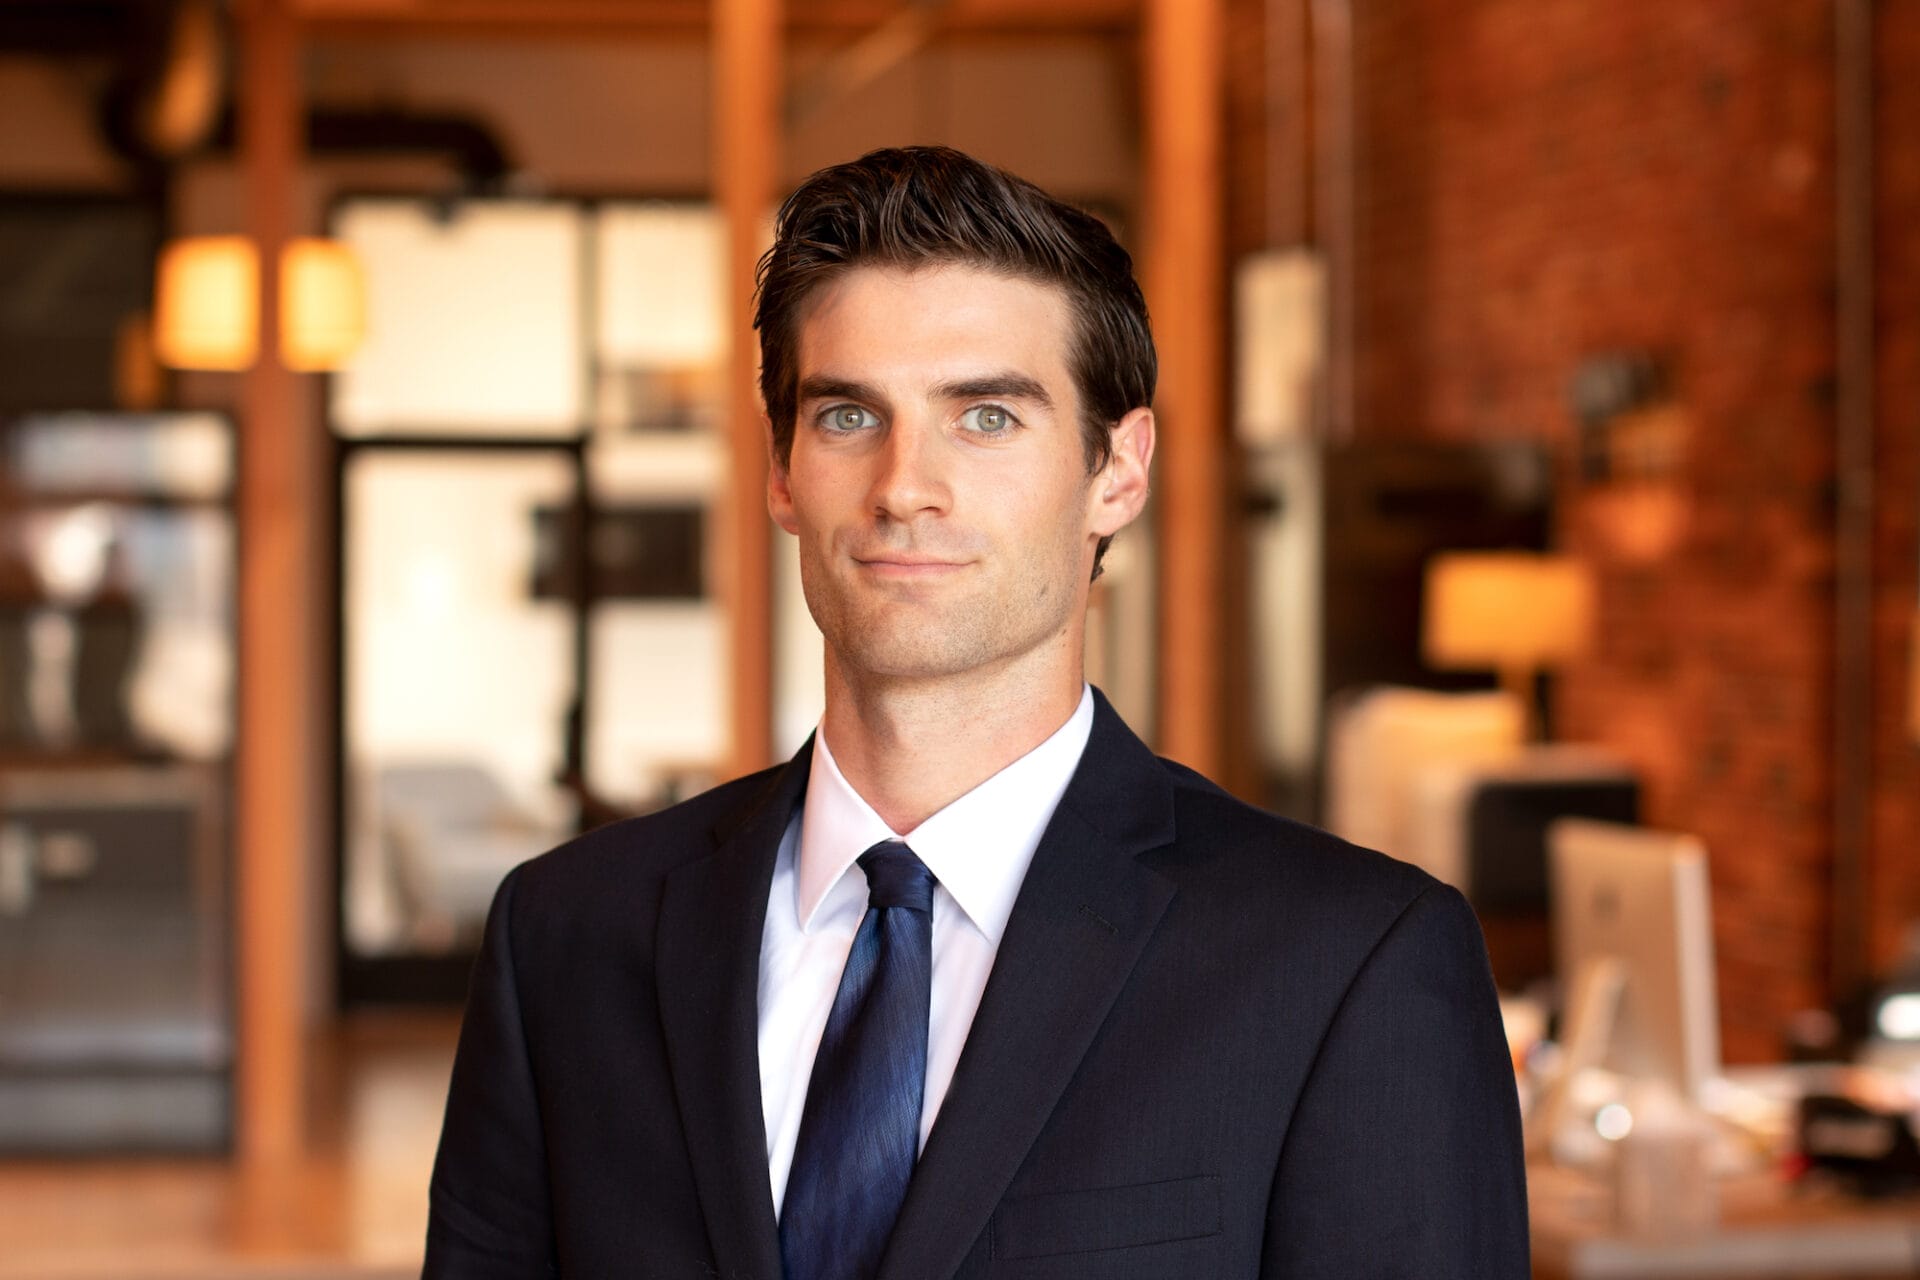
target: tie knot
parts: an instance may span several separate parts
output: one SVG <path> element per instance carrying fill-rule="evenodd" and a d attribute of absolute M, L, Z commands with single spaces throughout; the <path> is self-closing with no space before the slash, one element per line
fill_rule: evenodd
<path fill-rule="evenodd" d="M 901 907 L 930 913 L 935 877 L 904 842 L 884 840 L 863 853 L 857 861 L 867 876 L 869 888 L 869 906 L 873 908 Z"/>

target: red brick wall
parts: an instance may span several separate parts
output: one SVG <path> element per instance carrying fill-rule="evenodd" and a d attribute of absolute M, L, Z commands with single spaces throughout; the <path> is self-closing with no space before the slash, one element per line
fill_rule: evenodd
<path fill-rule="evenodd" d="M 1365 0 L 1356 11 L 1356 421 L 1362 434 L 1541 438 L 1558 450 L 1568 482 L 1561 542 L 1600 566 L 1604 632 L 1596 655 L 1561 674 L 1556 709 L 1561 736 L 1610 743 L 1643 769 L 1651 823 L 1700 833 L 1711 850 L 1725 1054 L 1735 1061 L 1775 1055 L 1786 1016 L 1828 998 L 1832 803 L 1834 118 L 1832 5 L 1826 0 L 1729 7 L 1635 0 Z M 1920 57 L 1920 5 L 1883 5 L 1879 38 L 1880 341 L 1876 808 L 1872 935 L 1879 964 L 1890 959 L 1905 921 L 1920 914 L 1920 754 L 1904 731 L 1908 629 L 1915 605 L 1920 412 Z M 1608 532 L 1601 493 L 1577 481 L 1567 383 L 1584 358 L 1626 347 L 1666 359 L 1685 444 L 1670 487 L 1687 519 L 1669 554 L 1648 561 L 1628 554 Z M 1234 192 L 1242 205 L 1266 194 L 1243 182 Z"/>
<path fill-rule="evenodd" d="M 1601 570 L 1603 631 L 1596 656 L 1563 673 L 1556 710 L 1560 736 L 1611 744 L 1644 771 L 1648 822 L 1700 833 L 1711 851 L 1725 1050 L 1730 1059 L 1773 1054 L 1785 1016 L 1824 998 L 1830 869 L 1831 434 L 1833 206 L 1832 39 L 1828 4 L 1808 0 L 1739 9 L 1646 2 L 1595 5 L 1571 0 L 1379 0 L 1359 6 L 1358 430 L 1462 438 L 1525 435 L 1550 440 L 1568 465 L 1561 541 Z M 1583 359 L 1621 347 L 1652 352 L 1667 360 L 1687 441 L 1672 483 L 1688 521 L 1671 553 L 1649 564 L 1618 550 L 1573 474 L 1568 382 Z"/>
<path fill-rule="evenodd" d="M 1312 189 L 1307 177 L 1313 162 L 1313 118 L 1310 75 L 1310 0 L 1225 0 L 1226 139 L 1228 203 L 1226 236 L 1230 252 L 1238 254 L 1266 247 L 1290 246 L 1310 238 L 1312 231 Z"/>
<path fill-rule="evenodd" d="M 1775 1055 L 1788 1013 L 1829 1000 L 1833 801 L 1835 159 L 1833 0 L 1700 7 L 1645 0 L 1365 0 L 1356 6 L 1356 422 L 1363 435 L 1547 439 L 1564 459 L 1563 543 L 1600 566 L 1604 632 L 1596 653 L 1558 679 L 1559 734 L 1615 746 L 1645 771 L 1647 820 L 1704 836 L 1711 850 L 1724 1052 L 1735 1061 Z M 1876 149 L 1878 380 L 1876 411 L 1876 746 L 1867 929 L 1875 964 L 1886 967 L 1920 910 L 1920 748 L 1907 733 L 1908 677 L 1920 556 L 1920 84 L 1920 4 L 1878 5 Z M 1583 359 L 1618 348 L 1648 350 L 1667 361 L 1685 444 L 1669 488 L 1687 517 L 1667 556 L 1629 556 L 1605 525 L 1605 494 L 1576 477 L 1568 381 Z M 1267 168 L 1303 159 L 1294 137 L 1261 149 L 1260 120 L 1296 121 L 1301 104 L 1264 100 L 1274 81 L 1254 51 L 1262 12 L 1292 23 L 1305 8 L 1232 0 L 1231 189 L 1236 250 L 1265 245 L 1278 225 Z"/>
<path fill-rule="evenodd" d="M 1877 382 L 1876 691 L 1875 815 L 1872 871 L 1873 939 L 1876 962 L 1883 967 L 1894 963 L 1907 924 L 1920 918 L 1920 747 L 1910 734 L 1905 713 L 1915 697 L 1908 683 L 1918 636 L 1914 633 L 1920 565 L 1920 76 L 1920 4 L 1881 4 L 1877 34 L 1876 207 L 1878 378 Z"/>

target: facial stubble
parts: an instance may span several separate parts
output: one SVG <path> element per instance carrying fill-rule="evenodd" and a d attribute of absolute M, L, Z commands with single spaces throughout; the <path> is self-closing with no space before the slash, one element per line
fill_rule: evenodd
<path fill-rule="evenodd" d="M 1011 574 L 993 574 L 990 559 L 971 562 L 953 582 L 892 585 L 858 580 L 865 570 L 837 555 L 817 537 L 801 539 L 801 578 L 807 605 L 829 649 L 844 671 L 888 679 L 917 680 L 956 676 L 1015 660 L 1068 631 L 1080 598 L 1076 580 L 1086 577 L 1086 550 L 1077 521 L 1065 517 L 1055 527 L 1044 554 L 1036 548 L 1023 556 Z"/>

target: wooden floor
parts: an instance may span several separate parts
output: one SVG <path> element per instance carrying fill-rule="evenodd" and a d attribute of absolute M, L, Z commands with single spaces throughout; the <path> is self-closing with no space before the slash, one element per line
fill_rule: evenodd
<path fill-rule="evenodd" d="M 309 1155 L 288 1168 L 254 1169 L 215 1159 L 71 1160 L 0 1161 L 0 1280 L 315 1280 L 419 1275 L 427 1205 L 426 1188 L 444 1100 L 458 1020 L 445 1014 L 359 1015 L 314 1043 L 315 1092 Z"/>

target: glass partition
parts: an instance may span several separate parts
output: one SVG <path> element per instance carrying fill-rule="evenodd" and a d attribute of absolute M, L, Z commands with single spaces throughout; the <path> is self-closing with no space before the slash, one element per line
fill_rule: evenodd
<path fill-rule="evenodd" d="M 366 272 L 369 339 L 333 383 L 330 419 L 336 433 L 355 438 L 402 433 L 489 437 L 568 437 L 578 433 L 583 417 L 583 212 L 567 203 L 505 200 L 447 202 L 408 198 L 349 200 L 336 214 L 334 234 L 354 249 Z"/>
<path fill-rule="evenodd" d="M 507 869 L 572 834 L 577 815 L 560 782 L 565 763 L 564 724 L 575 693 L 570 607 L 538 591 L 541 515 L 569 504 L 574 468 L 566 452 L 393 450 L 353 454 L 344 476 L 344 747 L 349 797 L 344 922 L 349 949 L 361 955 L 456 952 L 474 945 L 494 889 Z"/>
<path fill-rule="evenodd" d="M 232 431 L 224 417 L 197 414 L 57 413 L 0 420 L 0 1152 L 218 1148 L 226 1142 L 233 1033 L 227 974 L 228 761 L 233 739 L 234 573 Z"/>
<path fill-rule="evenodd" d="M 335 232 L 361 255 L 369 280 L 369 341 L 335 383 L 330 415 L 341 444 L 343 726 L 341 775 L 343 991 L 347 999 L 457 998 L 494 887 L 509 868 L 591 825 L 656 807 L 711 781 L 726 748 L 727 625 L 711 593 L 710 507 L 723 487 L 727 457 L 721 424 L 724 317 L 718 221 L 706 205 L 630 200 L 439 200 L 388 196 L 347 199 L 336 211 Z"/>

